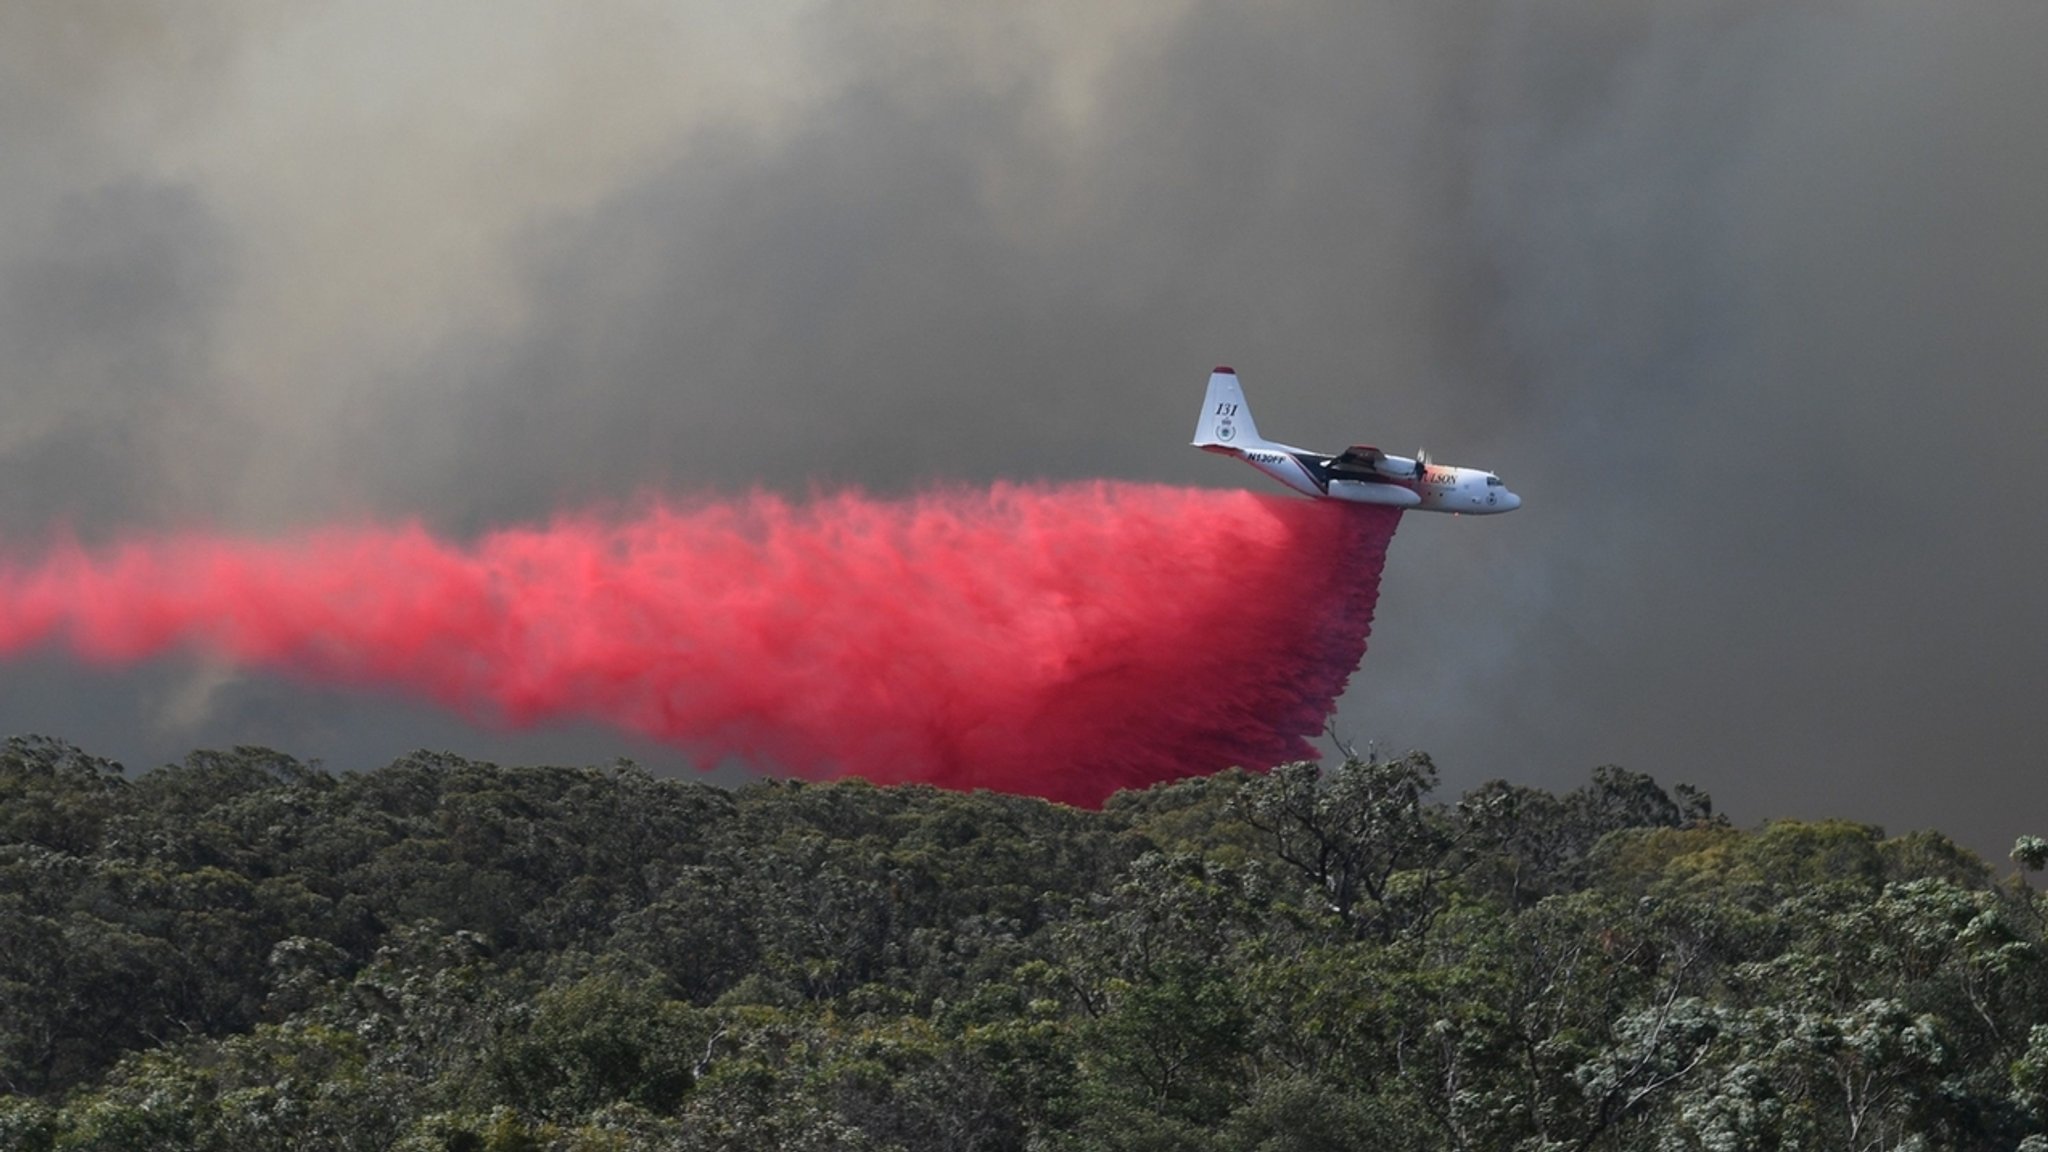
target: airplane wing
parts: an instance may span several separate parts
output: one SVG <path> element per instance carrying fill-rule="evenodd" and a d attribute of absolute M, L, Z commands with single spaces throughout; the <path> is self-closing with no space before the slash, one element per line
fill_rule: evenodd
<path fill-rule="evenodd" d="M 1331 460 L 1329 465 L 1333 470 L 1350 472 L 1375 473 L 1379 471 L 1379 465 L 1385 460 L 1385 453 L 1373 446 L 1357 445 L 1348 448 L 1341 454 Z"/>

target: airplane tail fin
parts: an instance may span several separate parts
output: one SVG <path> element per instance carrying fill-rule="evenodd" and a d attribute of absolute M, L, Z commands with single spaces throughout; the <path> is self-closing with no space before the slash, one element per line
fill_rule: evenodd
<path fill-rule="evenodd" d="M 1192 444 L 1202 447 L 1228 447 L 1255 446 L 1263 443 L 1260 437 L 1234 371 L 1225 365 L 1215 368 L 1210 376 L 1201 414 Z"/>

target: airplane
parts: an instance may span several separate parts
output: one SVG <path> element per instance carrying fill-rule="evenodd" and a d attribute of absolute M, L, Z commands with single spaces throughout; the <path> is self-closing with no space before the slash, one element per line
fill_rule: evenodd
<path fill-rule="evenodd" d="M 1291 488 L 1311 497 L 1455 514 L 1497 514 L 1519 509 L 1522 501 L 1495 474 L 1481 470 L 1437 465 L 1421 450 L 1412 458 L 1390 454 L 1368 445 L 1356 445 L 1332 456 L 1261 439 L 1233 368 L 1218 365 L 1212 372 L 1192 446 L 1241 459 Z"/>

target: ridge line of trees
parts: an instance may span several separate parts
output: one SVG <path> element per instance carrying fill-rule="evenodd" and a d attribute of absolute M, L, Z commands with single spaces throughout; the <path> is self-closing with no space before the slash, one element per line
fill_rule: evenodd
<path fill-rule="evenodd" d="M 1717 816 L 1706 793 L 1609 766 L 1563 795 L 1495 780 L 1447 803 L 1425 754 L 1234 771 L 1118 794 L 1099 812 L 997 794 L 765 780 L 729 791 L 633 768 L 507 768 L 423 752 L 367 773 L 333 774 L 265 748 L 206 751 L 136 777 L 63 741 L 27 736 L 0 743 L 0 1148 L 39 1152 L 145 1149 L 625 1150 L 630 1149 L 1401 1149 L 2048 1148 L 2048 917 L 2034 889 L 1931 831 L 1893 837 L 1851 821 L 1781 821 L 1743 830 Z M 2048 842 L 2027 836 L 2013 850 L 2021 870 L 2048 866 Z"/>

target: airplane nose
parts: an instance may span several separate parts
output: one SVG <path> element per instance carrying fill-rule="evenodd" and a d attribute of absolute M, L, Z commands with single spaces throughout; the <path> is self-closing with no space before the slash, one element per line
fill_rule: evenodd
<path fill-rule="evenodd" d="M 1516 494 L 1509 492 L 1504 494 L 1505 510 L 1510 511 L 1518 509 L 1521 504 L 1521 498 Z"/>

